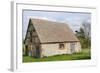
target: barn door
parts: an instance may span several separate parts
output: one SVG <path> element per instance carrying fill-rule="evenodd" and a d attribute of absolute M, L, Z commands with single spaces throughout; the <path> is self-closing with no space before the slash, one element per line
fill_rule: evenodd
<path fill-rule="evenodd" d="M 75 43 L 70 43 L 70 49 L 71 53 L 74 53 L 75 51 Z"/>
<path fill-rule="evenodd" d="M 28 56 L 28 51 L 29 53 L 28 46 L 28 45 L 25 45 L 25 55 Z"/>
<path fill-rule="evenodd" d="M 36 46 L 36 57 L 39 58 L 40 56 L 40 50 L 39 46 Z"/>

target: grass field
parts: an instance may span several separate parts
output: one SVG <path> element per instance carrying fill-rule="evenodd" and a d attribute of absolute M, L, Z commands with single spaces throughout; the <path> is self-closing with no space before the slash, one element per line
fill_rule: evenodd
<path fill-rule="evenodd" d="M 29 62 L 38 62 L 51 61 L 59 61 L 72 60 L 80 60 L 91 59 L 91 55 L 90 50 L 92 49 L 82 49 L 82 52 L 81 53 L 77 53 L 64 55 L 60 55 L 52 56 L 45 58 L 35 58 L 27 56 L 23 56 L 23 61 L 24 63 Z"/>

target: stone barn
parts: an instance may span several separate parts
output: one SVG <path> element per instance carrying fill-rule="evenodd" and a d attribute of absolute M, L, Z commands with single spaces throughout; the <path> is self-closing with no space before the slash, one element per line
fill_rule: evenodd
<path fill-rule="evenodd" d="M 40 19 L 30 19 L 29 22 L 25 38 L 24 43 L 25 54 L 30 55 L 28 56 L 38 57 L 40 58 L 45 57 L 57 55 L 66 54 L 71 54 L 79 52 L 81 52 L 81 46 L 79 41 L 75 35 L 72 31 L 67 24 L 63 23 L 62 23 L 51 21 Z"/>

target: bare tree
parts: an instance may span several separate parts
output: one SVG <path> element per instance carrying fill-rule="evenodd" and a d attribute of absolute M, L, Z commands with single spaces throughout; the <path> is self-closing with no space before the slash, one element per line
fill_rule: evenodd
<path fill-rule="evenodd" d="M 82 23 L 82 27 L 84 31 L 85 37 L 91 39 L 91 23 L 87 21 L 85 21 Z"/>

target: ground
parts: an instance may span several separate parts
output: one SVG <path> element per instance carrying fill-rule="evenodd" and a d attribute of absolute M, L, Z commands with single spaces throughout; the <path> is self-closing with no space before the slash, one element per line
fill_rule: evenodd
<path fill-rule="evenodd" d="M 67 55 L 63 54 L 65 55 L 60 55 L 52 56 L 44 58 L 35 58 L 27 56 L 23 56 L 23 61 L 24 63 L 29 62 L 38 62 L 51 61 L 60 61 L 73 60 L 80 60 L 91 59 L 91 55 L 90 50 L 92 49 L 86 48 L 81 50 L 83 51 L 80 53 L 76 53 L 68 55 L 67 53 Z"/>

